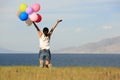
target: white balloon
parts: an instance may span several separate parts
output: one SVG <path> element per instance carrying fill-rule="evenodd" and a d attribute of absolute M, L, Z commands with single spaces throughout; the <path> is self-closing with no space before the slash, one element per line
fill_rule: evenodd
<path fill-rule="evenodd" d="M 32 21 L 28 18 L 25 22 L 27 25 L 27 26 L 31 26 L 32 25 Z"/>

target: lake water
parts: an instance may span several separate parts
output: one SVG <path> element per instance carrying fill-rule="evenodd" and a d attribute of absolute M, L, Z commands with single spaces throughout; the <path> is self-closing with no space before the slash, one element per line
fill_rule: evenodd
<path fill-rule="evenodd" d="M 73 66 L 93 66 L 108 67 L 120 67 L 120 54 L 52 54 L 52 58 L 51 62 L 53 66 L 58 67 Z M 39 66 L 39 63 L 38 54 L 34 54 L 30 53 L 32 54 L 0 54 L 0 66 L 21 66 L 19 65 L 25 66 L 23 65 L 28 66 Z"/>

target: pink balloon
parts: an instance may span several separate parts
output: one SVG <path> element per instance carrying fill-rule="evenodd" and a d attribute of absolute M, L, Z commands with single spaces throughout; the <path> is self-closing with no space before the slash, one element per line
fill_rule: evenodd
<path fill-rule="evenodd" d="M 38 20 L 38 15 L 35 13 L 33 13 L 29 15 L 30 20 L 35 22 L 36 21 Z"/>
<path fill-rule="evenodd" d="M 26 13 L 31 14 L 33 13 L 33 11 L 32 7 L 27 7 L 26 12 Z"/>
<path fill-rule="evenodd" d="M 40 5 L 37 3 L 36 3 L 32 5 L 32 7 L 34 11 L 34 12 L 38 12 L 40 9 Z"/>

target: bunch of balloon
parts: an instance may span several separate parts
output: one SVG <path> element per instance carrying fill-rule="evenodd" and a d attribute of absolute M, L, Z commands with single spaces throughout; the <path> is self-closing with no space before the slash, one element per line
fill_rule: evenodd
<path fill-rule="evenodd" d="M 32 6 L 28 6 L 25 4 L 21 4 L 19 8 L 19 12 L 18 10 L 17 15 L 21 21 L 25 21 L 25 22 L 28 26 L 32 25 L 32 22 L 37 22 L 37 23 L 41 22 L 42 18 L 40 14 L 36 13 L 37 12 L 40 10 L 40 5 L 37 3 L 33 4 Z"/>

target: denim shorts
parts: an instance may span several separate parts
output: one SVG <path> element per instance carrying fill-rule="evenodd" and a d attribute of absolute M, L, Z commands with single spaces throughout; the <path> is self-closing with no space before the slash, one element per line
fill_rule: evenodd
<path fill-rule="evenodd" d="M 51 60 L 51 54 L 49 49 L 42 49 L 44 50 L 40 50 L 39 53 L 39 59 L 42 60 Z"/>

